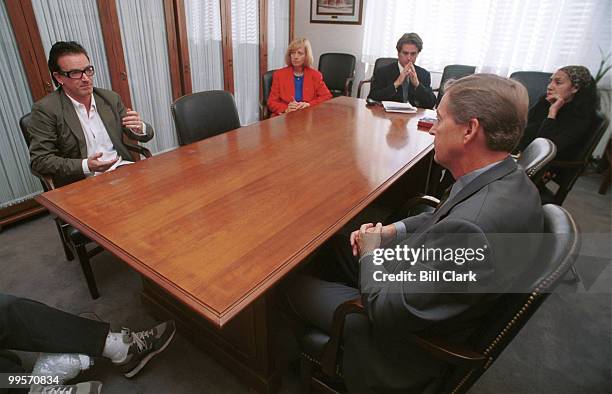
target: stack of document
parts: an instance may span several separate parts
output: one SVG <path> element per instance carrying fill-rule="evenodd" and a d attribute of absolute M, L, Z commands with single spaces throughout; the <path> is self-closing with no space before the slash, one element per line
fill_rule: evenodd
<path fill-rule="evenodd" d="M 382 104 L 386 112 L 412 113 L 413 113 L 417 112 L 417 108 L 413 106 L 409 103 L 403 103 L 391 101 L 382 101 Z"/>

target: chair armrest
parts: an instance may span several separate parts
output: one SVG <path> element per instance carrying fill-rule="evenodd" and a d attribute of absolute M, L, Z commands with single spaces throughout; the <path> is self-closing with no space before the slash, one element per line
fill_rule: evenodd
<path fill-rule="evenodd" d="M 144 157 L 148 158 L 152 157 L 152 155 L 150 151 L 146 148 L 139 145 L 129 144 L 130 143 L 125 143 L 125 147 L 126 146 L 128 150 L 132 151 L 144 156 Z"/>
<path fill-rule="evenodd" d="M 43 175 L 31 169 L 31 173 L 36 176 L 40 180 L 43 185 L 44 191 L 47 191 L 55 189 L 55 186 L 52 177 L 47 175 Z"/>
<path fill-rule="evenodd" d="M 346 316 L 353 313 L 365 313 L 361 298 L 356 298 L 347 301 L 338 306 L 334 312 L 329 342 L 326 345 L 323 351 L 321 359 L 321 369 L 327 376 L 335 376 L 338 355 Z"/>
<path fill-rule="evenodd" d="M 422 337 L 418 335 L 414 335 L 413 338 L 414 342 L 420 347 L 425 350 L 433 356 L 440 360 L 463 368 L 474 369 L 482 367 L 487 361 L 487 357 L 480 353 L 474 351 L 465 345 L 449 343 L 439 338 L 431 337 Z"/>
<path fill-rule="evenodd" d="M 360 81 L 358 85 L 357 98 L 361 98 L 361 91 L 363 84 L 370 83 L 371 83 L 371 79 L 372 78 Z"/>
<path fill-rule="evenodd" d="M 416 196 L 410 199 L 405 203 L 404 208 L 409 209 L 421 204 L 430 206 L 431 207 L 435 208 L 440 204 L 440 200 L 432 196 L 426 195 L 422 195 L 420 196 Z"/>
<path fill-rule="evenodd" d="M 487 357 L 470 349 L 465 345 L 448 343 L 439 338 L 421 336 L 414 334 L 412 339 L 417 345 L 425 350 L 433 356 L 441 360 L 451 364 L 470 369 L 478 368 L 484 365 L 487 361 Z M 341 340 L 345 322 L 346 316 L 355 313 L 366 313 L 361 298 L 357 298 L 345 302 L 338 306 L 334 312 L 329 340 L 324 349 L 321 358 L 321 370 L 328 376 L 335 376 Z"/>
<path fill-rule="evenodd" d="M 350 91 L 352 86 L 353 80 L 354 82 L 354 77 L 347 77 L 345 81 L 344 91 L 344 95 L 350 97 L 351 93 Z"/>
<path fill-rule="evenodd" d="M 259 103 L 260 116 L 260 120 L 268 119 L 270 117 L 270 113 L 266 103 L 262 102 Z"/>

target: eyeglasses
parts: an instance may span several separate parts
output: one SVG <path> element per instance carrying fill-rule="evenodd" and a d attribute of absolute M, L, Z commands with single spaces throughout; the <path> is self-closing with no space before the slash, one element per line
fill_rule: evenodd
<path fill-rule="evenodd" d="M 83 75 L 84 74 L 88 76 L 89 77 L 93 76 L 95 72 L 94 68 L 95 67 L 90 65 L 82 70 L 74 69 L 76 70 L 64 71 L 58 71 L 58 73 L 72 79 L 81 79 Z"/>

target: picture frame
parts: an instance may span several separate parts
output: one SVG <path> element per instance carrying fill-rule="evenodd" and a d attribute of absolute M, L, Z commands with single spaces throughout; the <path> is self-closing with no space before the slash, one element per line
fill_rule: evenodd
<path fill-rule="evenodd" d="M 311 0 L 310 11 L 310 23 L 322 23 L 345 24 L 361 25 L 362 19 L 363 0 Z"/>

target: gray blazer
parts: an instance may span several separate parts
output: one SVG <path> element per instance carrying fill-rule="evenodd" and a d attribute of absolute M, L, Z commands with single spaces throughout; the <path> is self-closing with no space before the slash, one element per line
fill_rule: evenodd
<path fill-rule="evenodd" d="M 399 240 L 399 246 L 442 248 L 465 247 L 465 243 L 455 234 L 470 234 L 470 243 L 476 247 L 486 245 L 488 250 L 486 262 L 469 264 L 459 267 L 452 265 L 460 273 L 462 269 L 475 271 L 481 280 L 480 293 L 450 291 L 467 290 L 470 284 L 435 282 L 424 283 L 392 282 L 380 287 L 369 281 L 361 281 L 361 292 L 368 319 L 361 320 L 356 316 L 347 319 L 345 333 L 344 371 L 349 388 L 353 388 L 355 392 L 405 392 L 418 391 L 443 372 L 445 366 L 422 351 L 409 340 L 410 333 L 419 332 L 443 337 L 450 341 L 464 342 L 500 294 L 506 292 L 522 273 L 526 272 L 534 261 L 536 249 L 528 247 L 513 248 L 516 257 L 508 263 L 500 249 L 509 247 L 495 239 L 494 233 L 533 233 L 534 245 L 544 228 L 540 197 L 534 185 L 509 156 L 502 162 L 481 174 L 433 213 L 426 213 L 403 220 L 408 232 L 406 238 Z M 373 265 L 373 256 L 365 255 L 360 262 L 361 278 L 371 277 L 374 270 L 382 270 L 388 273 L 450 268 L 447 264 L 417 262 L 413 267 L 402 261 L 387 261 L 381 266 Z"/>
<path fill-rule="evenodd" d="M 60 88 L 33 104 L 32 115 L 28 131 L 31 140 L 30 147 L 31 169 L 41 174 L 52 176 L 56 185 L 63 185 L 84 178 L 81 162 L 87 157 L 87 149 L 85 137 L 77 114 L 71 101 Z M 126 113 L 126 109 L 117 93 L 109 90 L 94 88 L 94 96 L 99 114 L 117 153 L 125 160 L 134 160 L 122 140 L 123 133 L 138 141 L 145 142 L 151 140 L 154 134 L 153 126 L 146 124 L 146 135 L 139 135 L 122 126 L 121 119 Z"/>

